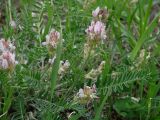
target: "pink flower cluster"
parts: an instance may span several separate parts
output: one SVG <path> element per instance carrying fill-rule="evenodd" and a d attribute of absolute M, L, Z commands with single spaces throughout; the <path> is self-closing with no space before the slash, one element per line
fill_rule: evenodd
<path fill-rule="evenodd" d="M 0 42 L 0 69 L 12 69 L 15 65 L 16 64 L 15 57 L 15 52 L 14 54 L 15 47 L 11 42 L 7 41 L 4 40 L 6 39 L 1 39 Z"/>
<path fill-rule="evenodd" d="M 101 39 L 102 40 L 106 39 L 106 33 L 105 28 L 106 28 L 105 24 L 100 21 L 92 21 L 90 26 L 87 28 L 85 32 L 86 32 L 89 39 L 90 40 L 97 40 Z"/>
<path fill-rule="evenodd" d="M 90 26 L 84 31 L 87 33 L 88 40 L 95 40 L 93 41 L 101 40 L 105 40 L 107 38 L 106 33 L 106 29 L 105 31 L 106 27 L 105 25 L 102 21 L 102 18 L 104 18 L 108 15 L 104 14 L 106 13 L 106 9 L 100 9 L 98 6 L 97 9 L 92 12 L 93 18 L 93 19 Z"/>
<path fill-rule="evenodd" d="M 46 42 L 43 42 L 42 45 L 48 45 L 52 47 L 53 48 L 55 48 L 59 39 L 60 39 L 60 34 L 57 30 L 56 32 L 55 29 L 52 29 L 48 35 L 46 35 Z"/>

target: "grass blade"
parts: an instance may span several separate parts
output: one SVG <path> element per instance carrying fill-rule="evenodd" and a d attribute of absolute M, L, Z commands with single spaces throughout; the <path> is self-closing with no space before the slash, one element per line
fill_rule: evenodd
<path fill-rule="evenodd" d="M 51 100 L 52 100 L 54 92 L 56 86 L 56 82 L 58 78 L 58 73 L 60 61 L 61 55 L 62 50 L 61 52 L 62 48 L 62 28 L 61 30 L 61 37 L 57 46 L 56 55 L 55 63 L 54 63 L 52 67 L 51 80 Z"/>

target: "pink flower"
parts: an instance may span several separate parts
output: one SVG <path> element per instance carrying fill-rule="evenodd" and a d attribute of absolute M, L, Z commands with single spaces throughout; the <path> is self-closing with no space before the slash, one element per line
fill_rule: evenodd
<path fill-rule="evenodd" d="M 94 31 L 96 34 L 100 34 L 101 32 L 105 30 L 104 24 L 102 22 L 98 21 L 97 21 L 94 27 Z"/>
<path fill-rule="evenodd" d="M 42 45 L 49 45 L 53 47 L 54 49 L 56 47 L 57 43 L 60 38 L 60 33 L 56 31 L 54 30 L 56 29 L 52 29 L 48 35 L 46 35 L 46 42 L 43 42 Z"/>
<path fill-rule="evenodd" d="M 15 46 L 9 41 L 5 41 L 5 39 L 0 39 L 0 69 L 10 69 L 11 70 L 15 65 L 16 64 L 14 50 L 15 50 Z"/>
<path fill-rule="evenodd" d="M 0 59 L 0 68 L 5 69 L 7 69 L 9 65 L 8 64 L 7 60 L 5 59 Z"/>
<path fill-rule="evenodd" d="M 15 66 L 16 63 L 15 58 L 15 54 L 8 51 L 4 51 L 0 57 L 0 68 L 4 69 L 13 68 L 11 67 Z"/>
<path fill-rule="evenodd" d="M 9 63 L 14 64 L 15 62 L 15 54 L 12 53 L 8 51 L 7 51 L 2 54 L 3 58 L 7 60 Z"/>
<path fill-rule="evenodd" d="M 86 32 L 90 40 L 94 40 L 101 39 L 103 40 L 106 39 L 106 33 L 105 28 L 106 28 L 105 24 L 100 21 L 92 21 L 90 26 L 86 29 Z"/>
<path fill-rule="evenodd" d="M 0 52 L 6 51 L 7 50 L 11 50 L 11 51 L 15 50 L 15 46 L 9 41 L 4 41 L 6 40 L 2 38 L 1 40 L 0 38 Z"/>

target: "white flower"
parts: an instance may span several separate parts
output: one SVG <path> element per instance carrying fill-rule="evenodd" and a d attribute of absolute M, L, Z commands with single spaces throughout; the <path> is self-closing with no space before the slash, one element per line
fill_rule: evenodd
<path fill-rule="evenodd" d="M 97 17 L 100 11 L 100 7 L 98 7 L 93 11 L 92 12 L 93 17 Z"/>
<path fill-rule="evenodd" d="M 16 47 L 10 42 L 9 43 L 9 47 L 11 51 L 15 50 Z"/>
<path fill-rule="evenodd" d="M 102 61 L 100 65 L 99 65 L 97 69 L 92 69 L 89 73 L 88 72 L 85 76 L 86 79 L 90 79 L 96 81 L 98 76 L 102 73 L 103 70 L 105 65 L 105 61 Z"/>
<path fill-rule="evenodd" d="M 43 47 L 44 46 L 48 45 L 48 43 L 46 42 L 42 42 Z"/>
<path fill-rule="evenodd" d="M 70 64 L 68 60 L 64 60 L 66 61 L 60 61 L 60 67 L 58 73 L 59 75 L 63 76 L 68 70 L 70 66 Z"/>
<path fill-rule="evenodd" d="M 92 16 L 93 16 L 95 20 L 106 20 L 108 18 L 109 14 L 109 13 L 106 7 L 101 9 L 102 8 L 98 7 L 93 11 L 92 12 Z"/>
<path fill-rule="evenodd" d="M 56 58 L 56 56 L 54 56 L 51 60 L 50 58 L 48 62 L 51 64 L 53 64 Z"/>
<path fill-rule="evenodd" d="M 3 39 L 0 39 L 0 50 L 1 52 L 7 49 L 8 47 L 8 43 L 4 40 L 6 39 L 1 38 Z"/>
<path fill-rule="evenodd" d="M 92 87 L 86 86 L 85 85 L 83 89 L 81 88 L 80 87 L 79 91 L 75 97 L 75 100 L 81 103 L 86 103 L 91 102 L 89 101 L 95 98 L 99 98 L 96 96 L 96 88 L 95 83 Z"/>
<path fill-rule="evenodd" d="M 10 26 L 14 29 L 16 29 L 17 26 L 15 21 L 11 20 L 10 22 Z"/>
<path fill-rule="evenodd" d="M 140 100 L 140 98 L 132 97 L 131 96 L 131 100 L 133 100 L 135 102 L 139 102 Z"/>
<path fill-rule="evenodd" d="M 31 13 L 32 17 L 37 17 L 37 14 L 34 12 Z"/>
<path fill-rule="evenodd" d="M 82 88 L 78 90 L 80 91 L 76 94 L 81 98 L 83 98 L 85 96 L 84 93 L 84 92 Z"/>

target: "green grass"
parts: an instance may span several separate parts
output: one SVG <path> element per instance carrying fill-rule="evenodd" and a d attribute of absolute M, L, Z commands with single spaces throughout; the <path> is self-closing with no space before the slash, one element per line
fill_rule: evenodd
<path fill-rule="evenodd" d="M 0 11 L 4 17 L 0 17 L 0 38 L 4 38 L 12 41 L 16 47 L 16 59 L 19 62 L 16 66 L 13 71 L 9 71 L 0 69 L 0 120 L 47 120 L 134 120 L 160 120 L 160 103 L 159 90 L 160 92 L 159 71 L 160 68 L 159 63 L 160 48 L 159 33 L 160 29 L 158 21 L 160 18 L 160 13 L 155 11 L 155 9 L 160 9 L 159 0 L 140 0 L 133 2 L 135 0 L 92 0 L 67 0 L 17 0 L 1 0 L 0 3 L 1 6 Z M 106 25 L 106 30 L 107 38 L 104 44 L 96 44 L 93 48 L 94 54 L 90 53 L 88 58 L 84 60 L 84 46 L 87 42 L 87 35 L 85 31 L 93 20 L 92 13 L 99 5 L 101 8 L 108 7 L 109 16 L 107 20 L 103 21 Z M 96 97 L 85 104 L 81 104 L 76 98 L 77 92 L 86 85 L 91 87 L 94 83 L 97 88 Z M 47 39 L 45 38 L 52 28 L 60 32 L 61 36 L 55 51 L 49 52 L 46 46 L 41 45 Z M 93 69 L 96 70 L 102 61 L 105 61 L 105 66 L 95 80 L 86 79 L 85 75 Z M 60 61 L 66 60 L 70 62 L 69 70 L 61 77 L 59 74 Z M 15 21 L 17 26 L 15 31 L 9 24 L 11 20 Z M 55 64 L 51 65 L 48 62 L 56 54 Z M 153 13 L 155 16 L 151 19 Z M 144 55 L 141 54 L 144 50 Z M 26 64 L 23 63 L 27 60 Z M 35 16 L 32 16 L 34 12 Z"/>

